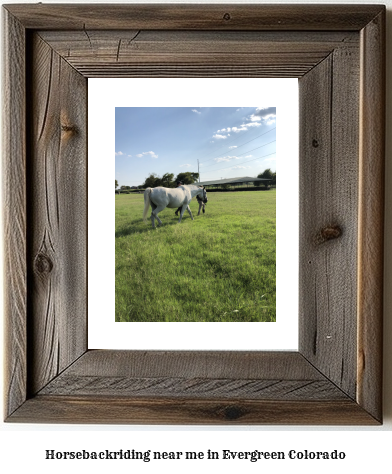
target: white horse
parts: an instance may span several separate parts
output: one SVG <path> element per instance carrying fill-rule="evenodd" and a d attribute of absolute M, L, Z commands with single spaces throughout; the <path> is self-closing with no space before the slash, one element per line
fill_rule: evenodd
<path fill-rule="evenodd" d="M 193 221 L 193 217 L 189 205 L 190 201 L 196 196 L 198 196 L 205 202 L 207 202 L 207 194 L 205 188 L 194 185 L 183 185 L 176 188 L 167 188 L 163 187 L 147 188 L 144 193 L 144 203 L 145 203 L 143 216 L 143 220 L 146 221 L 149 207 L 151 205 L 152 209 L 151 218 L 153 228 L 155 228 L 155 220 L 156 218 L 160 227 L 162 223 L 157 214 L 167 207 L 174 208 L 182 207 L 178 223 L 180 223 L 184 212 L 187 209 Z"/>

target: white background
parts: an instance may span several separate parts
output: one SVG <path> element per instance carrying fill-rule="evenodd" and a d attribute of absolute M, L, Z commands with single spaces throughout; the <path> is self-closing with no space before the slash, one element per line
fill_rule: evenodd
<path fill-rule="evenodd" d="M 298 316 L 298 92 L 298 80 L 292 79 L 207 79 L 99 79 L 89 80 L 89 183 L 95 183 L 89 190 L 89 269 L 89 316 L 88 347 L 106 349 L 236 350 L 297 350 Z M 277 194 L 277 323 L 114 323 L 114 272 L 115 268 L 114 243 L 114 217 L 115 195 L 112 191 L 114 172 L 115 129 L 114 114 L 116 106 L 207 107 L 244 107 L 277 106 L 277 172 L 279 176 L 279 190 Z M 102 129 L 110 131 L 105 138 L 93 131 Z M 208 198 L 212 207 L 214 198 L 213 194 Z M 99 188 L 99 201 L 97 201 L 97 188 Z"/>
<path fill-rule="evenodd" d="M 361 473 L 378 471 L 388 473 L 391 465 L 390 456 L 392 421 L 392 293 L 390 289 L 392 285 L 392 218 L 391 210 L 392 196 L 392 171 L 391 162 L 392 142 L 391 125 L 392 99 L 391 95 L 392 85 L 391 79 L 392 65 L 390 55 L 392 16 L 392 0 L 384 0 L 388 8 L 387 41 L 387 138 L 385 236 L 386 245 L 385 262 L 384 389 L 384 425 L 380 427 L 302 427 L 278 426 L 234 427 L 148 426 L 28 425 L 0 424 L 0 467 L 7 473 L 11 468 L 14 472 L 65 473 L 71 472 L 82 473 L 93 469 L 97 473 L 115 469 L 117 473 L 141 472 L 195 472 L 225 469 L 229 473 L 237 473 L 239 469 L 244 472 L 260 472 L 274 468 L 283 468 L 291 472 L 306 473 L 322 473 L 355 471 Z M 286 451 L 292 449 L 335 450 L 346 451 L 346 460 L 325 462 L 311 461 L 260 461 L 254 464 L 247 461 L 168 461 L 156 463 L 135 463 L 122 461 L 61 461 L 44 461 L 45 449 L 66 451 L 86 449 L 95 450 L 121 449 L 198 451 L 228 449 L 235 450 L 267 450 Z M 326 3 L 360 3 L 360 1 L 334 0 Z M 318 3 L 304 0 L 300 2 L 286 1 L 282 3 Z M 247 3 L 274 3 L 270 0 L 264 2 L 248 0 Z M 366 0 L 366 3 L 381 3 L 378 1 Z M 224 3 L 241 3 L 227 0 Z M 28 3 L 18 1 L 12 3 Z"/>

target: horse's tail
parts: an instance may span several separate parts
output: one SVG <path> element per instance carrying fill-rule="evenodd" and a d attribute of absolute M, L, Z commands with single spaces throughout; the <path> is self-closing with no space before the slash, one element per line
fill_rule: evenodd
<path fill-rule="evenodd" d="M 151 204 L 150 197 L 150 195 L 152 190 L 149 186 L 144 192 L 144 205 L 143 220 L 145 221 L 147 220 L 147 216 L 150 204 Z"/>

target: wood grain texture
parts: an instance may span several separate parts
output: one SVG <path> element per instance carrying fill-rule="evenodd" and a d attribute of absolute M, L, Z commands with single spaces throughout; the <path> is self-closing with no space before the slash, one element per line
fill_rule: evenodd
<path fill-rule="evenodd" d="M 378 423 L 355 402 L 349 399 L 338 401 L 312 401 L 252 400 L 244 399 L 234 400 L 222 399 L 204 400 L 199 398 L 189 399 L 145 399 L 99 396 L 74 397 L 70 396 L 38 396 L 28 401 L 7 421 L 16 422 L 53 423 L 87 423 L 146 424 L 172 424 L 233 425 L 269 425 L 273 424 L 284 425 L 374 425 Z"/>
<path fill-rule="evenodd" d="M 378 419 L 382 419 L 382 320 L 381 316 L 383 309 L 383 282 L 384 189 L 385 120 L 385 12 L 383 11 L 361 31 L 361 93 L 360 108 L 361 126 L 360 145 L 359 210 L 358 283 L 358 372 L 357 400 Z"/>
<path fill-rule="evenodd" d="M 359 51 L 342 47 L 337 49 L 300 81 L 300 147 L 301 151 L 300 158 L 300 328 L 299 349 L 313 364 L 354 399 L 356 392 L 356 336 L 357 304 L 355 296 L 357 291 L 357 264 L 356 257 L 358 237 L 357 215 L 358 211 L 358 150 L 359 131 L 357 119 L 359 112 Z"/>
<path fill-rule="evenodd" d="M 76 375 L 112 377 L 183 377 L 247 379 L 263 378 L 267 379 L 276 378 L 295 380 L 324 380 L 323 376 L 299 353 L 295 352 L 223 351 L 146 351 L 90 350 L 74 363 L 67 371 L 67 375 Z"/>
<path fill-rule="evenodd" d="M 283 35 L 279 32 L 211 32 L 195 31 L 191 32 L 177 31 L 107 31 L 85 30 L 80 32 L 48 31 L 40 31 L 40 36 L 46 42 L 75 68 L 86 77 L 123 77 L 159 75 L 160 77 L 176 75 L 180 77 L 210 75 L 227 77 L 251 75 L 261 77 L 301 77 L 343 42 L 348 45 L 356 40 L 357 33 L 340 32 L 318 35 L 312 32 L 293 32 Z"/>
<path fill-rule="evenodd" d="M 282 4 L 266 5 L 188 5 L 180 4 L 152 5 L 74 4 L 60 5 L 38 4 L 16 4 L 5 6 L 11 13 L 18 17 L 26 28 L 37 29 L 67 29 L 71 30 L 96 29 L 108 30 L 117 29 L 212 30 L 228 30 L 239 31 L 243 30 L 324 31 L 357 31 L 365 26 L 381 10 L 379 5 L 321 5 L 286 5 Z"/>
<path fill-rule="evenodd" d="M 4 298 L 6 362 L 5 367 L 5 416 L 9 415 L 26 400 L 27 366 L 26 360 L 27 338 L 26 322 L 27 306 L 27 273 L 26 250 L 26 188 L 25 184 L 26 154 L 25 125 L 26 121 L 25 84 L 25 34 L 24 29 L 19 22 L 6 12 L 4 12 L 3 19 L 3 101 L 2 120 L 3 124 L 2 171 L 4 227 Z"/>
<path fill-rule="evenodd" d="M 299 400 L 303 399 L 314 400 L 343 400 L 347 396 L 305 360 L 301 354 L 292 352 L 248 352 L 196 351 L 129 351 L 95 350 L 86 353 L 54 380 L 40 391 L 40 395 L 94 395 L 98 391 L 100 395 L 113 396 L 180 398 L 190 398 L 198 396 L 204 399 L 213 398 L 231 398 Z"/>
<path fill-rule="evenodd" d="M 32 406 L 29 402 L 9 421 L 28 421 L 30 415 L 41 421 L 54 422 L 92 422 L 96 420 L 113 423 L 200 423 L 215 424 L 224 423 L 257 424 L 271 423 L 286 424 L 318 424 L 322 423 L 343 424 L 348 418 L 352 424 L 374 424 L 375 420 L 370 416 L 333 383 L 307 362 L 300 353 L 266 352 L 126 351 L 93 350 L 86 353 L 39 392 Z"/>
<path fill-rule="evenodd" d="M 131 397 L 136 398 L 147 397 L 180 399 L 198 397 L 202 399 L 224 398 L 232 400 L 240 399 L 265 400 L 347 400 L 346 395 L 328 380 L 304 380 L 254 379 L 218 379 L 191 377 L 139 377 L 131 378 L 127 377 L 79 376 L 70 376 L 66 374 L 62 374 L 40 392 L 40 395 L 94 396 L 98 392 L 103 396 Z"/>
<path fill-rule="evenodd" d="M 86 350 L 87 286 L 87 218 L 86 105 L 86 79 L 79 74 L 36 35 L 31 35 L 30 42 L 32 46 L 32 72 L 30 90 L 32 103 L 30 156 L 28 170 L 30 178 L 28 192 L 29 226 L 29 276 L 31 288 L 30 301 L 30 324 L 29 345 L 33 362 L 30 366 L 29 389 L 33 395 Z"/>
<path fill-rule="evenodd" d="M 145 398 L 193 398 L 197 396 L 204 399 L 220 398 L 237 399 L 243 398 L 265 400 L 277 399 L 282 400 L 344 400 L 346 395 L 311 365 L 301 354 L 292 352 L 248 352 L 194 351 L 126 351 L 94 350 L 86 353 L 54 380 L 40 391 L 40 395 L 72 395 L 76 396 L 93 395 L 98 391 L 100 395 Z"/>

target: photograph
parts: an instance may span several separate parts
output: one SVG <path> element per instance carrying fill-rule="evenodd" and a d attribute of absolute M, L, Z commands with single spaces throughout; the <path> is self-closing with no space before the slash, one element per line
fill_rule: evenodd
<path fill-rule="evenodd" d="M 115 107 L 115 317 L 117 322 L 276 322 L 276 106 L 254 107 Z"/>

